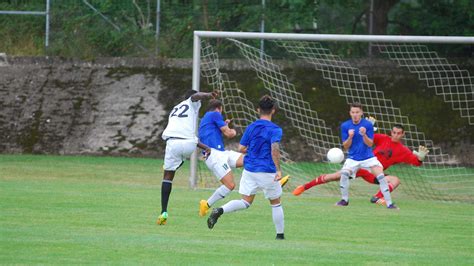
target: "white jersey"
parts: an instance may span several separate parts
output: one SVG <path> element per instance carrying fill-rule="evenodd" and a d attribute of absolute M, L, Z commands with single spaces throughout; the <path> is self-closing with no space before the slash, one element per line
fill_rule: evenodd
<path fill-rule="evenodd" d="M 191 97 L 183 101 L 174 107 L 169 116 L 167 126 L 164 131 L 162 135 L 163 140 L 174 137 L 174 138 L 191 139 L 197 143 L 198 139 L 196 136 L 196 124 L 199 111 L 201 105 L 200 101 L 192 102 Z"/>

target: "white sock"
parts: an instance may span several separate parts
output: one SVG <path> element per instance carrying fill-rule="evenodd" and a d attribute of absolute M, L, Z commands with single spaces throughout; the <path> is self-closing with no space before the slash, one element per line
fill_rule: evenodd
<path fill-rule="evenodd" d="M 278 234 L 284 233 L 284 213 L 281 204 L 275 204 L 277 205 L 272 205 L 272 216 L 274 224 L 275 224 L 276 232 Z"/>
<path fill-rule="evenodd" d="M 380 189 L 383 195 L 387 205 L 387 207 L 392 204 L 391 195 L 388 184 L 385 178 L 384 174 L 381 174 L 376 177 L 379 183 Z"/>
<path fill-rule="evenodd" d="M 349 173 L 350 172 L 342 170 L 344 171 L 341 171 L 340 186 L 341 196 L 342 194 L 342 199 L 348 202 L 349 194 L 349 188 L 350 184 L 349 177 Z"/>
<path fill-rule="evenodd" d="M 242 199 L 238 200 L 233 200 L 227 203 L 220 208 L 222 208 L 224 213 L 232 212 L 248 208 L 250 205 L 249 203 Z"/>
<path fill-rule="evenodd" d="M 207 201 L 208 205 L 211 206 L 216 202 L 226 197 L 226 196 L 232 191 L 225 186 L 226 185 L 222 185 L 217 189 L 215 191 Z"/>

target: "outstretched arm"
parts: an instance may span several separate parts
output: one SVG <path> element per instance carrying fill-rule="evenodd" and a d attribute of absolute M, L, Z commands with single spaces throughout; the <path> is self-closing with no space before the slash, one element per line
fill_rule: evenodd
<path fill-rule="evenodd" d="M 407 163 L 417 166 L 420 166 L 428 153 L 429 153 L 429 149 L 424 146 L 420 145 L 418 149 L 418 150 L 413 151 L 413 153 L 410 153 L 411 156 L 407 156 L 407 160 L 409 160 Z"/>
<path fill-rule="evenodd" d="M 205 151 L 204 157 L 206 158 L 210 155 L 211 151 L 210 147 L 209 147 L 203 143 L 199 141 L 198 142 L 197 146 Z"/>
<path fill-rule="evenodd" d="M 218 92 L 216 91 L 212 91 L 214 92 L 198 92 L 192 95 L 191 97 L 191 101 L 195 102 L 206 99 L 213 98 L 213 99 L 217 97 L 218 96 Z"/>
<path fill-rule="evenodd" d="M 198 142 L 197 146 L 202 149 L 205 150 L 210 148 L 205 144 L 199 141 Z"/>

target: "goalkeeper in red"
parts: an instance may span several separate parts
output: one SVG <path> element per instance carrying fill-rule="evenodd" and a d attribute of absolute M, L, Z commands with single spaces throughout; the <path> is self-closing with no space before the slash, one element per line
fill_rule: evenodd
<path fill-rule="evenodd" d="M 383 134 L 375 134 L 373 139 L 375 148 L 373 151 L 375 155 L 385 170 L 393 165 L 402 163 L 416 166 L 420 166 L 425 158 L 429 151 L 426 147 L 420 145 L 418 151 L 412 151 L 402 144 L 405 133 L 403 126 L 399 124 L 395 124 L 391 131 L 390 136 Z M 341 172 L 321 175 L 317 178 L 303 185 L 297 187 L 293 192 L 294 195 L 298 196 L 312 187 L 330 182 L 339 180 L 341 176 Z M 361 177 L 370 184 L 378 184 L 376 176 L 369 171 L 364 169 L 359 169 L 355 176 L 357 177 Z M 400 182 L 397 176 L 390 175 L 386 175 L 390 192 L 391 192 L 399 186 Z M 372 203 L 384 204 L 385 202 L 382 192 L 379 190 L 371 199 Z M 372 118 L 368 120 L 374 123 L 376 120 Z"/>

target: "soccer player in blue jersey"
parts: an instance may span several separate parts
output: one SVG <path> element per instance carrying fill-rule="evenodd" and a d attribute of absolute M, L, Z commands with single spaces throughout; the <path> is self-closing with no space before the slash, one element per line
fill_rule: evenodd
<path fill-rule="evenodd" d="M 221 215 L 227 213 L 245 209 L 251 206 L 258 189 L 262 189 L 264 193 L 265 198 L 269 199 L 272 209 L 272 215 L 276 230 L 276 239 L 284 239 L 284 213 L 280 202 L 280 198 L 282 194 L 282 188 L 278 181 L 282 178 L 280 164 L 280 143 L 282 136 L 282 129 L 271 121 L 276 109 L 276 103 L 270 96 L 266 95 L 260 99 L 258 110 L 260 114 L 260 119 L 254 122 L 247 127 L 240 142 L 239 151 L 246 154 L 244 158 L 244 168 L 240 183 L 239 192 L 242 197 L 240 200 L 232 200 L 221 207 L 213 209 L 207 221 L 209 229 L 212 229 Z"/>
<path fill-rule="evenodd" d="M 205 163 L 222 184 L 207 200 L 200 200 L 199 215 L 201 216 L 205 216 L 212 205 L 219 200 L 225 198 L 235 187 L 234 179 L 231 168 L 242 167 L 244 155 L 241 153 L 224 149 L 224 144 L 223 135 L 228 138 L 232 138 L 236 136 L 236 130 L 229 127 L 230 120 L 224 120 L 222 114 L 223 108 L 222 101 L 214 99 L 209 102 L 208 109 L 204 116 L 201 120 L 199 128 L 199 137 L 201 142 L 211 148 L 210 154 L 205 159 Z"/>
<path fill-rule="evenodd" d="M 349 202 L 349 188 L 350 184 L 349 177 L 357 172 L 361 168 L 370 169 L 375 176 L 379 183 L 381 192 L 382 192 L 386 202 L 387 208 L 392 209 L 399 209 L 392 203 L 388 183 L 383 172 L 383 166 L 374 155 L 373 151 L 372 151 L 374 132 L 372 123 L 365 119 L 362 119 L 363 114 L 362 105 L 359 103 L 351 103 L 349 113 L 351 118 L 341 124 L 341 135 L 343 143 L 343 147 L 348 151 L 348 156 L 342 168 L 341 173 L 340 186 L 342 197 L 340 201 L 335 204 L 338 206 L 348 206 Z"/>

